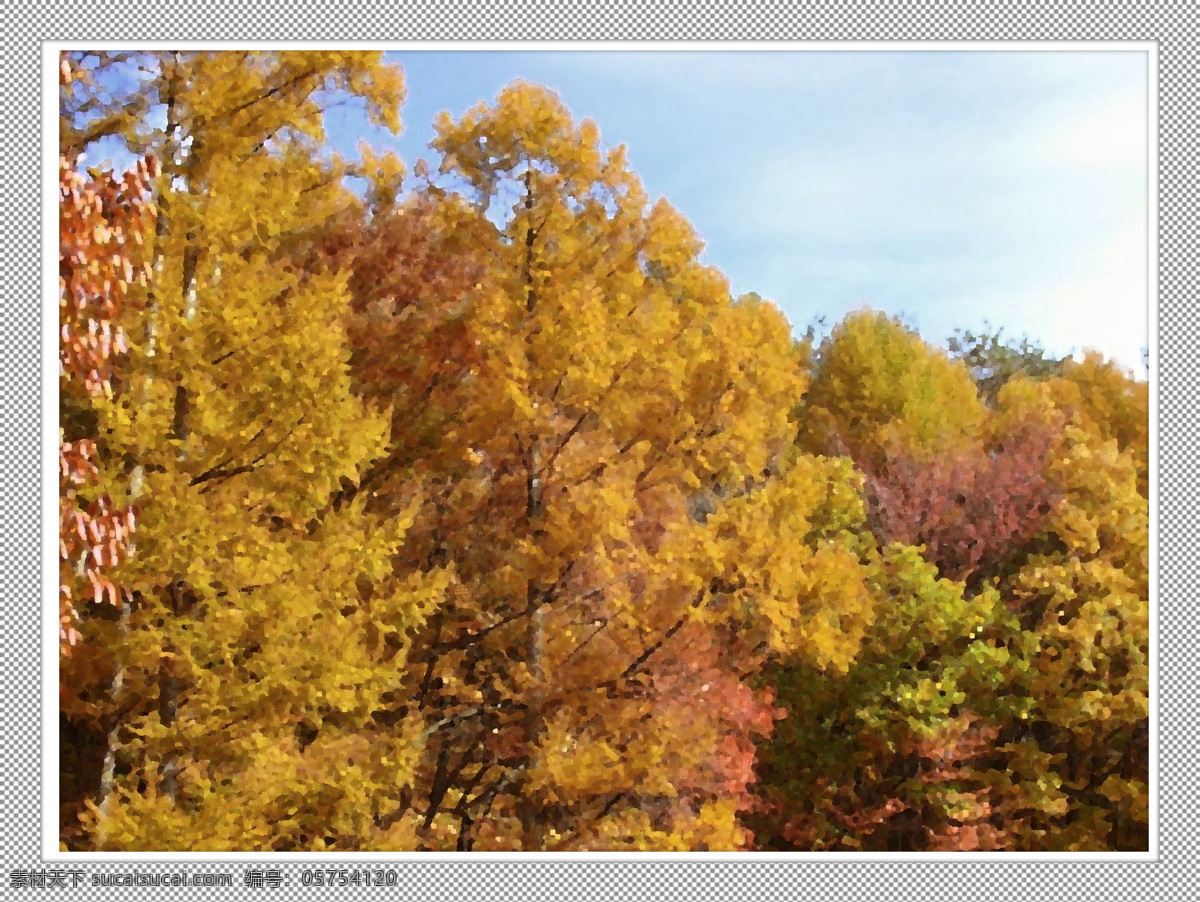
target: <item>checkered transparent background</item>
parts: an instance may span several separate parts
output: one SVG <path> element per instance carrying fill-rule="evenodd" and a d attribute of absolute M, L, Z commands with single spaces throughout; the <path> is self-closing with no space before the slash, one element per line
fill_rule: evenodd
<path fill-rule="evenodd" d="M 11 7 L 0 61 L 3 207 L 0 355 L 4 367 L 0 391 L 4 544 L 0 588 L 4 672 L 3 817 L 0 827 L 3 895 L 82 892 L 89 900 L 130 898 L 128 888 L 10 889 L 13 871 L 75 870 L 85 875 L 119 873 L 231 873 L 235 888 L 156 889 L 155 896 L 203 900 L 280 893 L 334 897 L 454 899 L 569 898 L 935 898 L 1170 898 L 1194 882 L 1197 794 L 1191 745 L 1196 626 L 1192 593 L 1198 588 L 1184 538 L 1198 527 L 1191 507 L 1196 485 L 1185 400 L 1197 387 L 1193 334 L 1198 324 L 1186 247 L 1195 231 L 1195 167 L 1191 163 L 1198 58 L 1192 44 L 1197 18 L 1182 4 L 1044 2 L 1019 4 L 855 2 L 794 4 L 686 2 L 649 3 L 409 2 L 401 6 L 343 3 L 262 2 L 235 7 L 167 2 L 146 6 L 125 2 L 20 5 Z M 40 639 L 41 611 L 54 590 L 40 585 L 40 556 L 55 553 L 40 544 L 40 428 L 42 380 L 39 363 L 40 240 L 54 240 L 40 234 L 40 41 L 163 40 L 822 40 L 1088 41 L 1155 40 L 1159 45 L 1160 223 L 1159 430 L 1160 561 L 1159 566 L 1159 778 L 1159 858 L 1158 862 L 913 860 L 898 862 L 770 860 L 606 861 L 261 861 L 44 861 L 41 857 L 41 691 Z M 398 888 L 304 889 L 302 867 L 383 868 L 398 871 Z M 244 876 L 250 869 L 281 873 L 281 889 L 245 887 Z"/>

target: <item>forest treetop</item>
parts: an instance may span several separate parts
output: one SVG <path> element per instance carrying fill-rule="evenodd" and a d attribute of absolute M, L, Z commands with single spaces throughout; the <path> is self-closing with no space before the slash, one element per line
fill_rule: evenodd
<path fill-rule="evenodd" d="M 406 187 L 401 161 L 365 149 L 361 164 L 322 154 L 321 105 L 356 98 L 394 129 L 404 80 L 375 53 L 150 52 L 68 55 L 69 70 L 101 73 L 63 86 L 63 185 L 75 184 L 69 156 L 99 137 L 121 135 L 160 162 L 143 173 L 155 200 L 146 217 L 111 185 L 94 206 L 64 207 L 63 230 L 77 238 L 121 223 L 131 236 L 114 264 L 150 274 L 107 307 L 91 304 L 91 249 L 64 275 L 62 316 L 81 334 L 119 328 L 128 345 L 106 385 L 63 392 L 63 593 L 68 602 L 60 690 L 64 844 L 90 849 L 450 850 L 836 848 L 1123 849 L 1145 843 L 1148 691 L 1147 390 L 1098 358 L 1047 364 L 1032 350 L 965 337 L 952 358 L 888 316 L 866 310 L 844 319 L 814 353 L 769 302 L 734 297 L 688 221 L 664 199 L 651 204 L 620 148 L 603 152 L 595 125 L 576 122 L 552 91 L 520 82 L 459 118 L 439 117 L 434 146 L 443 180 L 422 172 Z M 64 344 L 64 386 L 89 345 Z M 365 197 L 344 187 L 348 174 L 368 179 Z"/>

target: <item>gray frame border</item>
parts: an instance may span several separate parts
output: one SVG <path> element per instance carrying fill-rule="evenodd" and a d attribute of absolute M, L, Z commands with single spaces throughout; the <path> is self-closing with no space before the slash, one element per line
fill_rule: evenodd
<path fill-rule="evenodd" d="M 218 7 L 188 8 L 171 0 L 148 11 L 135 4 L 84 2 L 67 9 L 27 8 L 12 17 L 25 27 L 6 39 L 0 70 L 7 111 L 0 178 L 12 202 L 5 207 L 4 303 L 0 347 L 3 364 L 3 495 L 6 517 L 0 617 L 8 641 L 3 688 L 9 740 L 4 749 L 5 818 L 0 828 L 6 886 L 16 871 L 70 874 L 156 873 L 232 873 L 239 888 L 248 869 L 282 873 L 282 887 L 301 892 L 300 868 L 387 869 L 399 872 L 398 887 L 433 896 L 556 895 L 715 895 L 737 898 L 811 890 L 850 897 L 897 894 L 926 896 L 933 887 L 948 897 L 1010 895 L 1018 885 L 1030 896 L 1165 895 L 1190 883 L 1196 790 L 1182 753 L 1187 748 L 1184 715 L 1194 703 L 1186 684 L 1197 621 L 1181 601 L 1190 571 L 1179 558 L 1195 491 L 1178 415 L 1191 387 L 1187 338 L 1198 316 L 1186 301 L 1185 241 L 1194 219 L 1194 176 L 1186 168 L 1192 125 L 1187 99 L 1195 94 L 1197 65 L 1190 50 L 1196 19 L 1179 8 L 1130 4 L 1022 4 L 1018 16 L 983 16 L 978 8 L 852 4 L 789 11 L 764 4 L 661 4 L 650 8 L 610 2 L 552 10 L 546 3 L 412 3 L 402 15 L 373 5 L 341 4 L 334 20 L 324 5 L 282 4 L 269 0 L 240 15 Z M 239 855 L 213 861 L 178 857 L 172 865 L 135 855 L 114 863 L 44 858 L 41 846 L 41 695 L 40 676 L 42 547 L 28 538 L 41 527 L 43 464 L 31 435 L 41 424 L 41 319 L 33 306 L 15 299 L 41 294 L 41 282 L 29 259 L 39 250 L 40 199 L 41 42 L 47 40 L 109 41 L 156 40 L 169 33 L 181 40 L 236 40 L 260 22 L 259 17 L 281 25 L 255 38 L 292 41 L 345 40 L 338 21 L 381 23 L 360 28 L 357 40 L 495 40 L 1084 41 L 1155 41 L 1159 51 L 1159 330 L 1151 336 L 1151 377 L 1158 380 L 1159 428 L 1151 443 L 1174 453 L 1156 477 L 1171 488 L 1160 535 L 1160 554 L 1178 565 L 1159 567 L 1159 651 L 1167 657 L 1158 686 L 1160 724 L 1158 861 L 1052 860 L 948 861 L 924 856 L 889 862 L 800 857 L 789 859 L 578 861 L 402 860 L 286 863 Z M 206 899 L 207 887 L 169 890 L 171 897 Z M 90 889 L 90 898 L 117 898 L 123 887 Z"/>

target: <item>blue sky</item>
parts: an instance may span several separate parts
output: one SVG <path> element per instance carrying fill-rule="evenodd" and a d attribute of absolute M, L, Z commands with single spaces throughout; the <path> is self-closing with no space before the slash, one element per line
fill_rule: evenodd
<path fill-rule="evenodd" d="M 832 323 L 864 304 L 903 316 L 929 341 L 940 345 L 958 327 L 977 329 L 987 320 L 1015 337 L 1027 334 L 1058 355 L 1093 347 L 1142 375 L 1150 309 L 1147 266 L 1149 63 L 1146 51 L 911 51 L 695 50 L 645 51 L 390 51 L 387 58 L 405 69 L 408 92 L 399 139 L 371 125 L 356 106 L 338 107 L 326 117 L 329 143 L 352 158 L 360 141 L 397 150 L 409 167 L 429 151 L 433 118 L 444 109 L 456 117 L 518 78 L 549 86 L 578 118 L 593 118 L 607 146 L 621 144 L 652 199 L 663 195 L 690 220 L 706 243 L 705 259 L 729 277 L 734 295 L 754 291 L 778 304 L 800 335 L 819 316 Z"/>
<path fill-rule="evenodd" d="M 434 114 L 447 109 L 456 117 L 519 77 L 554 89 L 577 118 L 593 118 L 607 146 L 623 143 L 651 198 L 664 196 L 690 220 L 707 244 L 705 259 L 729 276 L 734 294 L 755 291 L 779 305 L 799 334 L 818 315 L 834 320 L 863 304 L 906 316 L 928 340 L 939 344 L 957 327 L 978 327 L 987 319 L 1014 335 L 1028 334 L 1059 354 L 1092 346 L 1142 374 L 1141 349 L 1148 344 L 1148 58 L 1142 51 L 401 51 L 387 54 L 406 71 L 408 91 L 400 139 L 377 133 L 359 116 L 340 112 L 328 122 L 331 141 L 351 152 L 359 138 L 397 149 L 409 166 L 428 151 Z"/>

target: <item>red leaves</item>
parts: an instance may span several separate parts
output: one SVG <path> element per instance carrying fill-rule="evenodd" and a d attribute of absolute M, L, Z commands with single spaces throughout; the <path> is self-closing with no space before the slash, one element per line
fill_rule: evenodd
<path fill-rule="evenodd" d="M 144 233 L 150 226 L 155 210 L 150 198 L 150 179 L 158 173 L 156 160 L 150 156 L 118 181 L 111 173 L 86 181 L 68 160 L 60 157 L 60 366 L 64 387 L 85 395 L 111 394 L 114 357 L 128 349 L 119 321 L 134 285 L 147 279 L 150 269 L 140 256 Z M 60 521 L 60 649 L 66 655 L 79 639 L 71 588 L 74 575 L 86 578 L 93 602 L 100 603 L 106 596 L 113 605 L 119 604 L 118 591 L 106 574 L 124 560 L 136 519 L 132 507 L 115 508 L 108 495 L 84 504 L 77 492 L 98 479 L 97 448 L 91 440 L 60 443 L 59 460 L 61 506 Z M 70 68 L 65 58 L 61 64 L 61 83 L 70 81 Z"/>
<path fill-rule="evenodd" d="M 307 264 L 311 267 L 325 266 L 347 272 L 350 303 L 346 319 L 347 340 L 352 350 L 350 365 L 357 392 L 366 399 L 393 405 L 393 458 L 397 469 L 410 461 L 426 467 L 433 461 L 419 459 L 444 444 L 448 453 L 460 456 L 462 450 L 442 441 L 447 421 L 459 417 L 463 398 L 457 393 L 464 379 L 480 371 L 480 353 L 464 312 L 486 278 L 480 242 L 471 240 L 476 224 L 459 222 L 460 212 L 452 202 L 432 194 L 421 194 L 386 212 L 379 212 L 368 224 L 354 211 L 322 235 Z"/>
<path fill-rule="evenodd" d="M 866 492 L 873 528 L 881 543 L 894 542 L 926 546 L 926 558 L 938 566 L 942 576 L 956 580 L 968 580 L 996 565 L 1037 533 L 1061 496 L 1046 478 L 1045 469 L 1054 437 L 1050 431 L 1029 426 L 988 448 L 947 449 L 930 459 L 919 459 L 896 441 L 885 446 L 882 465 L 866 465 Z"/>
<path fill-rule="evenodd" d="M 771 690 L 753 690 L 741 681 L 732 668 L 736 661 L 729 658 L 730 649 L 713 642 L 713 634 L 707 629 L 692 624 L 679 631 L 663 649 L 661 657 L 652 668 L 656 710 L 672 712 L 669 717 L 678 719 L 677 733 L 684 738 L 698 727 L 706 731 L 698 733 L 706 740 L 715 737 L 703 766 L 675 780 L 677 791 L 694 793 L 699 798 L 726 797 L 736 799 L 742 809 L 753 803 L 748 789 L 755 780 L 754 767 L 756 756 L 755 736 L 769 736 L 773 729 L 776 711 Z"/>
<path fill-rule="evenodd" d="M 130 298 L 131 288 L 149 278 L 149 265 L 142 259 L 143 233 L 149 230 L 156 211 L 150 199 L 150 180 L 157 172 L 157 164 L 151 156 L 118 180 L 109 172 L 94 180 L 85 180 L 65 158 L 60 158 L 60 360 L 67 385 L 80 383 L 86 393 L 106 392 L 111 378 L 113 357 L 128 348 L 117 321 Z"/>
<path fill-rule="evenodd" d="M 81 509 L 73 490 L 67 489 L 60 515 L 60 558 L 64 566 L 62 592 L 69 596 L 70 573 L 75 573 L 87 579 L 93 590 L 93 600 L 99 604 L 105 594 L 113 605 L 119 604 L 118 592 L 105 574 L 122 564 L 128 553 L 128 543 L 136 522 L 134 506 L 130 505 L 118 508 L 114 506 L 110 497 L 106 495 L 88 503 Z"/>

